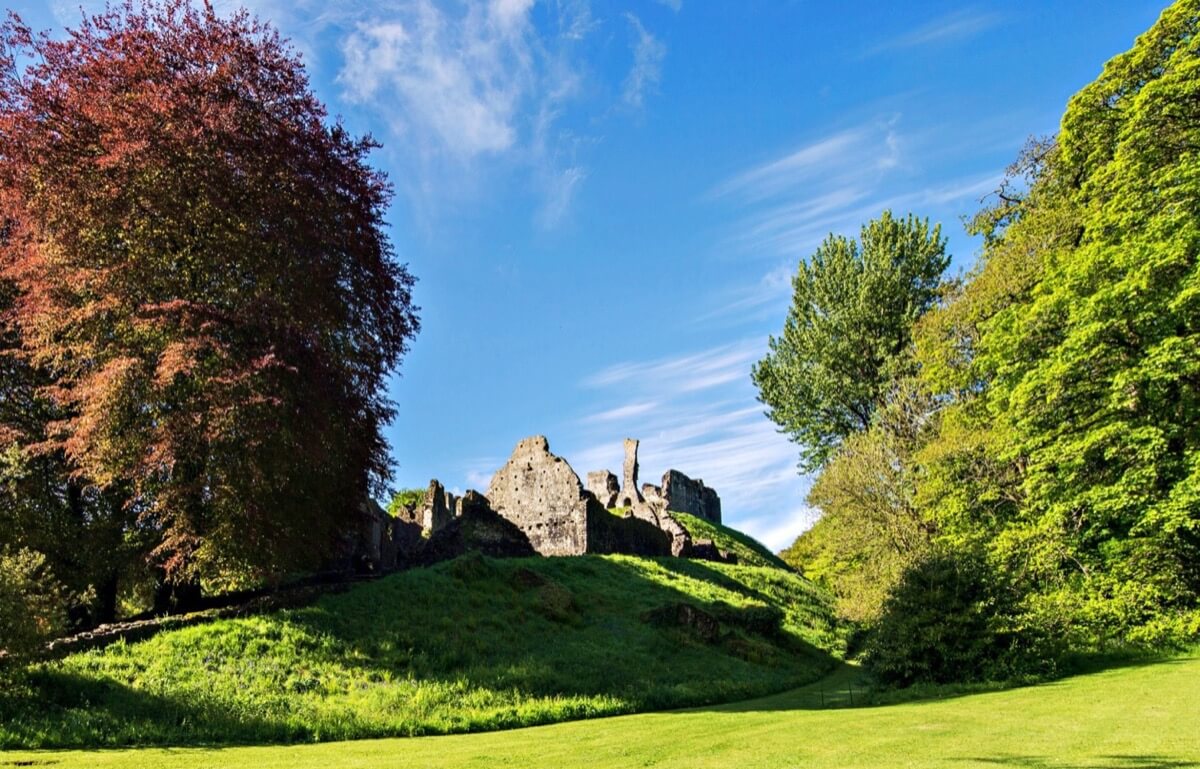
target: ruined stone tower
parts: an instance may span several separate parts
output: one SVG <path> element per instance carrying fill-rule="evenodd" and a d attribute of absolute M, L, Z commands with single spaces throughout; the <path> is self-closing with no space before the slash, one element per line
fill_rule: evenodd
<path fill-rule="evenodd" d="M 645 500 L 639 490 L 638 479 L 639 466 L 638 461 L 638 451 L 640 442 L 636 439 L 628 438 L 624 441 L 625 456 L 623 470 L 623 483 L 618 499 L 618 507 L 633 507 Z"/>

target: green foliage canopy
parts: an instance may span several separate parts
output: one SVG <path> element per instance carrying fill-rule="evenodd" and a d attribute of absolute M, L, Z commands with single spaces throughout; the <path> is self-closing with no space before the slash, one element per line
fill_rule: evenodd
<path fill-rule="evenodd" d="M 802 261 L 793 280 L 793 300 L 781 336 L 770 338 L 768 354 L 753 367 L 752 376 L 770 418 L 801 447 L 801 468 L 812 471 L 826 461 L 848 435 L 870 427 L 872 416 L 909 348 L 913 323 L 936 302 L 941 277 L 949 262 L 940 228 L 911 215 L 900 220 L 887 211 L 862 227 L 859 239 L 830 235 L 807 261 Z"/>
<path fill-rule="evenodd" d="M 1001 456 L 1021 464 L 1022 512 L 996 540 L 999 554 L 1034 566 L 1039 592 L 1074 595 L 1076 618 L 1098 633 L 1134 636 L 1157 615 L 1194 606 L 1200 587 L 1200 207 L 1200 4 L 1186 0 L 1169 8 L 1132 50 L 1109 61 L 1100 77 L 1070 100 L 1059 139 L 1061 170 L 1075 183 L 1068 187 L 1080 234 L 1074 241 L 1042 251 L 1043 273 L 1028 297 L 1013 302 L 988 322 L 980 342 L 978 362 L 988 378 L 987 409 L 1010 440 Z"/>
<path fill-rule="evenodd" d="M 1100 77 L 1070 100 L 1058 138 L 1030 142 L 996 197 L 971 223 L 986 243 L 979 264 L 913 331 L 916 377 L 937 403 L 936 417 L 903 459 L 871 466 L 849 459 L 879 431 L 874 422 L 847 439 L 825 467 L 812 492 L 828 518 L 792 548 L 836 587 L 852 576 L 871 583 L 886 537 L 862 531 L 886 504 L 854 498 L 898 478 L 906 478 L 916 519 L 930 535 L 929 549 L 886 592 L 870 644 L 877 671 L 901 682 L 1036 671 L 1063 651 L 1101 650 L 1115 643 L 1159 646 L 1200 636 L 1200 129 L 1200 1 L 1180 0 L 1127 52 L 1109 61 Z M 835 484 L 839 473 L 855 480 Z"/>
<path fill-rule="evenodd" d="M 6 548 L 0 551 L 0 649 L 12 653 L 24 653 L 32 651 L 41 643 L 61 632 L 66 622 L 66 591 L 55 578 L 42 554 L 25 549 L 11 551 Z"/>
<path fill-rule="evenodd" d="M 888 596 L 907 569 L 920 560 L 929 549 L 931 529 L 916 505 L 917 484 L 913 455 L 931 428 L 933 407 L 930 396 L 911 378 L 897 382 L 887 402 L 877 411 L 870 427 L 847 438 L 817 476 L 807 500 L 823 512 L 819 525 L 806 534 L 808 555 L 820 564 L 815 574 L 808 567 L 805 574 L 821 578 L 837 595 L 839 615 L 856 622 L 871 622 L 877 619 Z M 790 558 L 800 555 L 793 549 Z"/>

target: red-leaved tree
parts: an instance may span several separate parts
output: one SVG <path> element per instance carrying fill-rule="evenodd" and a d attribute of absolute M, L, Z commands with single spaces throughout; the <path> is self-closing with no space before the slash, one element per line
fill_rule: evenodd
<path fill-rule="evenodd" d="M 390 472 L 382 429 L 393 413 L 384 385 L 419 327 L 408 270 L 396 262 L 381 218 L 391 195 L 389 184 L 367 161 L 373 140 L 349 136 L 312 94 L 300 61 L 272 30 L 243 12 L 228 18 L 179 0 L 113 6 L 58 40 L 34 33 L 14 14 L 0 28 L 0 276 L 17 290 L 7 322 L 20 333 L 23 357 L 51 381 L 42 392 L 63 416 L 50 424 L 45 441 L 24 450 L 65 453 L 74 474 L 99 487 L 121 486 L 157 545 L 149 555 L 175 581 L 205 576 L 277 573 L 318 563 L 353 523 L 361 502 Z"/>

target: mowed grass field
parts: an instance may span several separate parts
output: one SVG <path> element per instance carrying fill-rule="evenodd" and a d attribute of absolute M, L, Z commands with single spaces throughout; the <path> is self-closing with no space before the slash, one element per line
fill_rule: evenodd
<path fill-rule="evenodd" d="M 329 769 L 385 769 L 389 767 L 541 767 L 603 769 L 620 767 L 804 769 L 901 767 L 1119 769 L 1181 769 L 1200 766 L 1200 657 L 1193 655 L 1152 664 L 1126 667 L 1027 688 L 878 707 L 813 709 L 815 685 L 764 699 L 704 709 L 625 716 L 494 733 L 274 747 L 155 749 L 82 752 L 0 752 L 0 766 L 52 766 L 61 769 L 182 769 L 195 767 Z M 845 675 L 824 685 L 827 693 L 845 683 Z"/>

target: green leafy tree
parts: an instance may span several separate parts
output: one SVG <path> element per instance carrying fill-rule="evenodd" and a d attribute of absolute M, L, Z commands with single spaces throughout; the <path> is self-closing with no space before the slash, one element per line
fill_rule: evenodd
<path fill-rule="evenodd" d="M 1130 638 L 1157 616 L 1194 610 L 1200 586 L 1200 225 L 1200 3 L 1185 1 L 1172 5 L 1130 51 L 1109 61 L 1100 77 L 1070 100 L 1059 137 L 1060 163 L 1075 182 L 1072 195 L 1080 232 L 1075 241 L 1042 250 L 1043 273 L 1028 298 L 1012 303 L 990 320 L 980 341 L 978 361 L 989 382 L 988 409 L 1010 438 L 1006 455 L 1023 466 L 1023 510 L 996 539 L 997 552 L 1033 571 L 1038 594 L 1074 596 L 1074 618 L 1100 637 Z M 1037 600 L 1030 606 L 1061 605 L 1067 601 Z"/>
<path fill-rule="evenodd" d="M 1195 81 L 1200 62 L 1196 35 L 1200 3 L 1173 4 L 1129 52 L 1109 61 L 1099 79 L 1071 99 L 1057 140 L 1030 143 L 996 202 L 974 220 L 986 243 L 981 264 L 948 303 L 920 320 L 915 337 L 921 379 L 945 401 L 938 431 L 917 455 L 923 469 L 917 505 L 938 530 L 938 543 L 945 551 L 982 551 L 1013 596 L 1007 625 L 1061 640 L 1078 650 L 1113 642 L 1155 643 L 1196 634 L 1200 585 L 1200 474 L 1197 386 L 1200 382 L 1200 280 L 1197 273 L 1197 216 L 1200 206 L 1196 153 L 1200 137 Z"/>
<path fill-rule="evenodd" d="M 55 578 L 43 555 L 26 549 L 12 551 L 7 548 L 0 550 L 0 649 L 12 653 L 27 653 L 36 649 L 38 645 L 58 635 L 65 628 L 67 599 L 65 589 Z"/>
<path fill-rule="evenodd" d="M 386 508 L 388 514 L 392 517 L 397 517 L 403 508 L 420 508 L 424 503 L 427 490 L 423 488 L 412 488 L 408 489 L 402 489 L 394 492 Z"/>
<path fill-rule="evenodd" d="M 935 403 L 911 377 L 896 384 L 886 403 L 876 413 L 869 429 L 847 437 L 817 476 L 807 501 L 822 511 L 821 520 L 784 553 L 784 558 L 832 589 L 838 599 L 838 614 L 852 621 L 870 623 L 878 619 L 885 601 L 908 568 L 928 552 L 932 531 L 916 505 L 917 468 L 912 457 L 934 425 Z"/>
<path fill-rule="evenodd" d="M 802 261 L 793 280 L 793 300 L 781 336 L 769 339 L 770 352 L 751 371 L 762 402 L 768 406 L 767 415 L 800 446 L 802 470 L 818 469 L 850 434 L 867 429 L 890 384 L 908 359 L 913 323 L 937 301 L 942 275 L 949 262 L 940 228 L 911 216 L 899 220 L 886 210 L 880 218 L 863 225 L 859 239 L 830 235 L 807 261 Z"/>
<path fill-rule="evenodd" d="M 971 551 L 935 551 L 910 565 L 888 596 L 880 618 L 868 634 L 863 656 L 867 668 L 884 682 L 899 685 L 993 679 L 1006 680 L 1023 671 L 1031 655 L 1021 646 L 1029 640 L 1008 634 L 1000 626 L 1010 610 L 1004 605 L 1007 595 L 996 589 L 987 561 Z"/>

